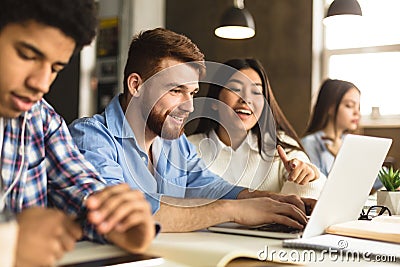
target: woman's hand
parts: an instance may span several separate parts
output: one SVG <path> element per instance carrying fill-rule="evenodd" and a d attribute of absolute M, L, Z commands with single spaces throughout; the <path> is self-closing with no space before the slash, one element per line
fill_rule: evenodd
<path fill-rule="evenodd" d="M 304 185 L 319 178 L 319 170 L 313 164 L 307 163 L 295 158 L 289 160 L 283 148 L 279 144 L 277 147 L 278 153 L 286 169 L 289 173 L 287 180 L 302 185 Z"/>

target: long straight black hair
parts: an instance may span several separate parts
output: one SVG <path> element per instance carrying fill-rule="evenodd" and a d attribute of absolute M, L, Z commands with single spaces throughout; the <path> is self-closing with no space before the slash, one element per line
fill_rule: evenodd
<path fill-rule="evenodd" d="M 339 106 L 344 96 L 350 89 L 354 88 L 361 92 L 353 83 L 346 81 L 335 79 L 326 79 L 322 84 L 319 91 L 317 100 L 315 105 L 311 114 L 310 120 L 306 131 L 304 135 L 308 135 L 324 129 L 327 125 L 329 121 L 329 113 L 330 109 L 334 108 L 333 117 L 334 128 L 336 132 L 336 120 Z"/>
<path fill-rule="evenodd" d="M 218 100 L 221 91 L 224 87 L 219 84 L 226 84 L 232 75 L 238 71 L 245 69 L 252 69 L 256 71 L 260 77 L 262 82 L 263 93 L 265 100 L 264 108 L 258 122 L 251 130 L 258 138 L 258 146 L 260 155 L 263 156 L 262 151 L 266 152 L 265 149 L 275 149 L 275 147 L 265 147 L 266 140 L 262 140 L 268 132 L 270 137 L 276 137 L 276 143 L 286 148 L 304 151 L 297 134 L 281 110 L 274 96 L 266 73 L 261 63 L 257 59 L 249 58 L 242 59 L 231 59 L 222 64 L 233 68 L 233 71 L 227 74 L 226 68 L 222 67 L 217 71 L 215 75 L 218 75 L 218 81 L 222 82 L 218 84 L 210 83 L 206 97 Z M 199 124 L 192 134 L 204 133 L 208 135 L 212 129 L 216 131 L 220 125 L 216 120 L 203 117 L 197 119 Z M 297 146 L 284 142 L 277 133 L 278 131 L 282 131 L 297 142 Z M 275 127 L 267 127 L 271 124 L 271 120 L 274 120 Z M 211 111 L 214 112 L 213 118 L 218 118 L 217 111 Z M 211 107 L 204 106 L 208 111 L 212 110 Z M 267 115 L 272 113 L 272 117 Z"/>

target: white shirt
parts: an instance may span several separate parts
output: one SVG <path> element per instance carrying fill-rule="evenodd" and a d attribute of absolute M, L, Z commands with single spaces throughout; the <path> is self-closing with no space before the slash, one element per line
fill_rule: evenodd
<path fill-rule="evenodd" d="M 1 159 L 2 145 L 3 147 L 4 131 L 5 127 L 4 122 L 4 118 L 0 117 L 0 157 Z"/>
<path fill-rule="evenodd" d="M 3 194 L 3 178 L 1 173 L 2 169 L 1 166 L 2 150 L 4 135 L 4 128 L 5 130 L 4 120 L 1 116 L 0 119 L 0 213 L 2 212 L 4 207 Z M 0 215 L 1 217 L 1 213 Z"/>
<path fill-rule="evenodd" d="M 198 154 L 205 162 L 211 171 L 219 175 L 228 181 L 235 184 L 253 189 L 262 190 L 286 194 L 295 194 L 303 197 L 318 198 L 326 179 L 324 175 L 320 173 L 320 178 L 306 185 L 300 185 L 286 180 L 288 173 L 285 168 L 283 163 L 276 151 L 274 157 L 270 159 L 263 159 L 258 151 L 257 140 L 257 136 L 250 132 L 240 146 L 235 150 L 221 142 L 215 131 L 211 131 L 208 138 L 206 134 L 198 134 L 187 137 L 197 148 Z M 311 163 L 304 151 L 292 150 L 287 153 L 289 159 L 296 158 L 304 162 Z M 281 132 L 279 137 L 287 143 L 296 145 L 296 141 Z"/>

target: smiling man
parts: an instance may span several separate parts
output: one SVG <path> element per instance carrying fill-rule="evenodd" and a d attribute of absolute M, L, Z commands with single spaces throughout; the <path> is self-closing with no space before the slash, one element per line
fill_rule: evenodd
<path fill-rule="evenodd" d="M 246 188 L 234 186 L 208 170 L 201 159 L 197 157 L 195 147 L 189 143 L 182 130 L 186 119 L 193 110 L 193 96 L 199 89 L 199 82 L 205 71 L 204 57 L 197 47 L 187 37 L 165 29 L 158 28 L 143 32 L 133 38 L 130 48 L 124 74 L 124 92 L 113 99 L 102 114 L 98 114 L 90 118 L 79 119 L 70 125 L 70 130 L 76 143 L 84 155 L 110 184 L 128 183 L 131 187 L 142 190 L 151 203 L 155 219 L 161 223 L 164 232 L 186 232 L 204 228 L 215 224 L 232 221 L 249 225 L 254 225 L 271 222 L 277 222 L 301 229 L 306 222 L 304 210 L 304 201 L 310 204 L 312 200 L 258 191 L 250 192 Z"/>
<path fill-rule="evenodd" d="M 90 44 L 95 35 L 97 24 L 95 0 L 2 0 L 0 11 L 0 149 L 1 153 L 0 192 L 0 215 L 15 214 L 19 230 L 17 238 L 15 266 L 51 266 L 82 237 L 101 242 L 109 241 L 129 251 L 140 252 L 147 248 L 154 236 L 155 228 L 149 205 L 140 191 L 135 191 L 125 184 L 108 187 L 90 163 L 86 161 L 74 144 L 64 121 L 43 98 L 60 71 L 67 65 L 74 52 L 79 52 L 83 46 Z M 0 239 L 1 245 L 7 244 L 11 240 Z M 77 224 L 78 218 L 82 225 Z"/>

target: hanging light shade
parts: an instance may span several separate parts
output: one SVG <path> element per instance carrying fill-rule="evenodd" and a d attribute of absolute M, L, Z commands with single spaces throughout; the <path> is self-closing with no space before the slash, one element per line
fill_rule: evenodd
<path fill-rule="evenodd" d="M 235 1 L 235 6 L 228 9 L 223 15 L 219 25 L 215 30 L 215 35 L 222 38 L 233 39 L 244 39 L 253 37 L 255 34 L 255 24 L 252 16 L 248 10 L 244 8 L 243 0 L 241 1 Z"/>
<path fill-rule="evenodd" d="M 357 0 L 334 0 L 331 4 L 328 9 L 327 14 L 324 20 L 324 24 L 328 24 L 332 22 L 332 21 L 340 18 L 342 20 L 351 20 L 355 18 L 358 18 L 362 16 L 362 11 L 360 6 Z"/>

